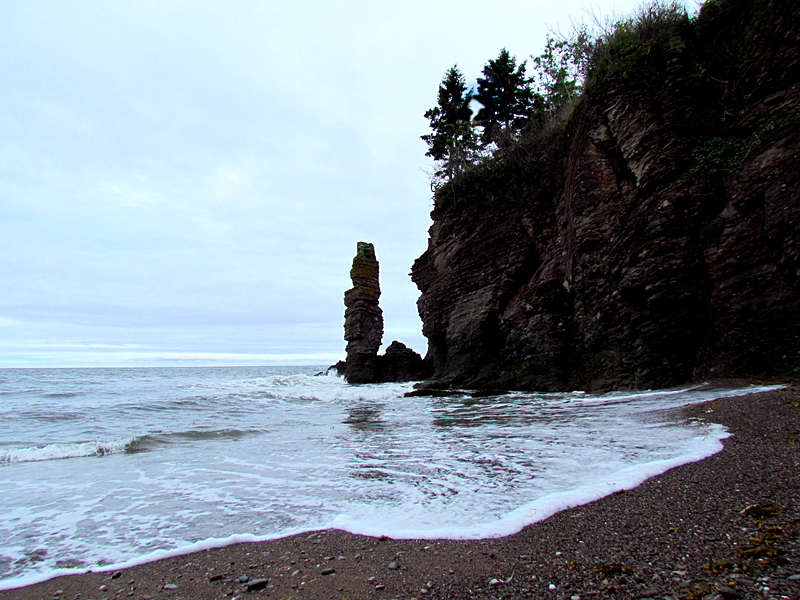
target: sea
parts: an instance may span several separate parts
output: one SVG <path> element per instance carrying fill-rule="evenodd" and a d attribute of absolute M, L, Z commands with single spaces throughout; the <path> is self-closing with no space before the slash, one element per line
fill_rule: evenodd
<path fill-rule="evenodd" d="M 275 367 L 0 369 L 0 590 L 74 572 L 111 569 L 201 549 L 328 528 L 399 538 L 485 538 L 511 534 L 556 512 L 634 486 L 677 465 L 702 459 L 720 450 L 727 433 L 720 425 L 682 417 L 680 406 L 773 388 L 712 389 L 708 386 L 637 392 L 480 395 L 458 390 L 445 397 L 404 397 L 414 384 L 349 385 L 337 376 L 321 374 L 325 367 Z"/>

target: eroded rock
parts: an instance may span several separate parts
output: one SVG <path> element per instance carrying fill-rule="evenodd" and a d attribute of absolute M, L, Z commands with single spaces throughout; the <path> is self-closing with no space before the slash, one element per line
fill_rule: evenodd
<path fill-rule="evenodd" d="M 404 382 L 424 379 L 429 374 L 425 363 L 419 354 L 397 341 L 391 343 L 384 355 L 378 356 L 377 352 L 381 344 L 383 332 L 383 318 L 379 303 L 380 292 L 379 277 L 379 264 L 376 258 L 373 243 L 358 242 L 357 251 L 350 273 L 353 287 L 345 292 L 345 334 L 347 358 L 330 367 L 327 372 L 335 371 L 350 383 Z"/>
<path fill-rule="evenodd" d="M 379 306 L 380 289 L 379 282 L 379 264 L 376 258 L 373 244 L 365 242 L 358 242 L 356 255 L 350 273 L 353 287 L 344 293 L 345 312 L 344 337 L 347 342 L 347 356 L 345 368 L 345 377 L 349 383 L 370 383 L 376 381 L 377 353 L 383 337 L 383 320 L 382 311 Z"/>

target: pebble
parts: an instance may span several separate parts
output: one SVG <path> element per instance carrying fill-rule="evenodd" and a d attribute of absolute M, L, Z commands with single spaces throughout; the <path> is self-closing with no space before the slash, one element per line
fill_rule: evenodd
<path fill-rule="evenodd" d="M 374 586 L 376 590 L 381 590 L 385 589 L 385 585 L 379 584 Z"/>
<path fill-rule="evenodd" d="M 789 580 L 793 581 L 800 580 L 800 573 L 796 574 L 795 574 L 788 577 L 788 581 Z"/>
<path fill-rule="evenodd" d="M 122 572 L 120 571 L 116 571 L 111 575 L 111 579 L 118 579 L 120 576 L 121 578 Z"/>
<path fill-rule="evenodd" d="M 243 584 L 248 582 L 249 581 L 249 577 L 244 575 L 242 576 L 240 576 L 237 580 L 238 582 Z"/>
<path fill-rule="evenodd" d="M 164 590 L 174 590 L 178 589 L 178 586 L 174 584 L 165 584 L 163 587 Z"/>
<path fill-rule="evenodd" d="M 335 569 L 331 568 L 321 569 L 321 575 L 329 575 L 335 573 Z"/>
<path fill-rule="evenodd" d="M 548 587 L 551 591 L 556 590 L 556 586 L 555 585 L 551 583 Z"/>
<path fill-rule="evenodd" d="M 400 568 L 398 563 L 397 562 L 393 560 L 388 564 L 388 568 L 392 570 L 396 570 Z"/>
<path fill-rule="evenodd" d="M 661 593 L 661 589 L 657 587 L 651 587 L 653 588 L 648 588 L 643 591 L 642 594 L 645 597 L 655 597 L 660 595 Z"/>
<path fill-rule="evenodd" d="M 255 591 L 265 589 L 270 580 L 267 579 L 254 579 L 245 585 L 245 586 L 248 591 Z"/>
<path fill-rule="evenodd" d="M 723 595 L 734 596 L 739 596 L 738 592 L 731 588 L 727 586 L 718 583 L 715 587 L 716 591 Z"/>
<path fill-rule="evenodd" d="M 65 591 L 58 589 L 60 590 L 56 590 L 53 594 L 55 596 L 59 596 L 63 594 L 64 592 Z"/>
<path fill-rule="evenodd" d="M 99 588 L 100 591 L 104 591 L 108 590 L 108 587 L 105 585 L 101 585 Z"/>
<path fill-rule="evenodd" d="M 578 595 L 572 595 L 570 598 L 570 600 L 581 600 L 581 597 Z"/>
<path fill-rule="evenodd" d="M 211 582 L 219 581 L 219 580 L 223 579 L 224 576 L 221 574 L 216 574 L 208 577 L 208 581 Z"/>

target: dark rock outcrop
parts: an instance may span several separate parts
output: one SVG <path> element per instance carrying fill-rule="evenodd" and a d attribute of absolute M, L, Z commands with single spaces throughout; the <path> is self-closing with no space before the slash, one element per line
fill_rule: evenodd
<path fill-rule="evenodd" d="M 597 72 L 563 131 L 525 144 L 437 191 L 427 251 L 413 264 L 412 278 L 422 292 L 418 304 L 435 386 L 553 390 L 663 387 L 705 377 L 800 376 L 800 25 L 800 13 L 790 1 L 710 1 L 697 19 L 630 60 L 626 71 Z"/>
<path fill-rule="evenodd" d="M 384 355 L 378 356 L 383 334 L 383 319 L 380 307 L 379 264 L 376 258 L 373 243 L 358 242 L 356 255 L 350 272 L 353 288 L 345 292 L 345 334 L 347 358 L 330 367 L 327 372 L 334 370 L 350 383 L 374 383 L 416 381 L 426 378 L 430 373 L 420 355 L 400 342 L 394 340 L 387 349 Z"/>
<path fill-rule="evenodd" d="M 345 377 L 349 383 L 370 383 L 376 381 L 377 352 L 381 344 L 383 333 L 383 320 L 382 311 L 379 306 L 380 289 L 379 282 L 379 265 L 375 255 L 374 246 L 370 243 L 358 242 L 356 255 L 349 273 L 354 287 L 346 291 L 344 295 L 345 311 L 344 338 L 347 342 L 346 350 L 347 354 L 345 370 Z"/>
<path fill-rule="evenodd" d="M 394 340 L 386 350 L 384 355 L 378 356 L 377 369 L 377 380 L 381 382 L 402 382 L 423 380 L 428 374 L 422 357 L 416 352 L 402 343 Z"/>

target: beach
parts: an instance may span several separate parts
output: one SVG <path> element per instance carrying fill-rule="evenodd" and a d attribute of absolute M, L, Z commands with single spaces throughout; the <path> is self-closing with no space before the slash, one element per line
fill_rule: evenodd
<path fill-rule="evenodd" d="M 245 543 L 183 555 L 119 570 L 61 576 L 34 585 L 0 591 L 0 599 L 41 600 L 157 599 L 292 598 L 578 598 L 800 598 L 800 390 L 793 385 L 784 389 L 698 404 L 683 409 L 685 416 L 723 425 L 730 433 L 722 451 L 704 460 L 677 467 L 628 490 L 564 511 L 508 537 L 474 540 L 400 540 L 360 536 L 334 530 L 307 533 L 265 542 Z"/>

